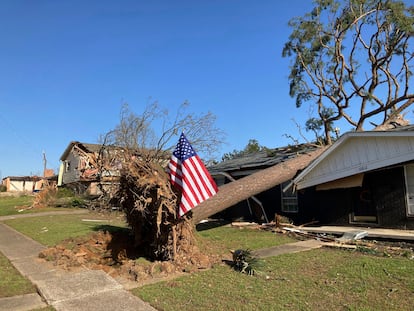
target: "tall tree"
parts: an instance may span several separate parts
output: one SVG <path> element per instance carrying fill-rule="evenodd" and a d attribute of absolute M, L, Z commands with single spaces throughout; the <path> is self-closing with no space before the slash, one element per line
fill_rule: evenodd
<path fill-rule="evenodd" d="M 403 114 L 414 101 L 414 94 L 410 86 L 413 82 L 412 69 L 414 54 L 412 44 L 414 33 L 414 6 L 407 6 L 403 1 L 385 0 L 348 0 L 344 1 L 326 0 L 315 0 L 313 10 L 301 17 L 295 17 L 289 21 L 289 26 L 293 29 L 287 42 L 284 47 L 282 55 L 292 59 L 289 78 L 290 86 L 290 95 L 296 99 L 296 106 L 301 107 L 304 102 L 314 103 L 317 107 L 318 117 L 323 124 L 326 144 L 332 143 L 331 131 L 334 121 L 345 120 L 357 131 L 362 131 L 367 121 L 376 122 L 380 125 L 391 122 Z M 326 114 L 327 109 L 333 113 Z"/>

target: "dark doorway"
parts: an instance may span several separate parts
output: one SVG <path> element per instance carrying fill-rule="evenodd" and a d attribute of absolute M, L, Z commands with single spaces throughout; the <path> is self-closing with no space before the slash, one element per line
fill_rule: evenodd
<path fill-rule="evenodd" d="M 350 223 L 370 223 L 374 224 L 378 223 L 377 211 L 372 189 L 367 185 L 362 185 L 364 186 L 353 189 L 353 193 L 354 201 L 353 210 L 350 216 L 351 216 Z"/>

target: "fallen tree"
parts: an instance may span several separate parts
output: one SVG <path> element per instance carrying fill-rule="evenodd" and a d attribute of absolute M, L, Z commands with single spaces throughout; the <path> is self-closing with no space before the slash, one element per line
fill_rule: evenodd
<path fill-rule="evenodd" d="M 203 202 L 192 210 L 193 216 L 192 220 L 195 224 L 204 219 L 253 196 L 291 179 L 295 176 L 298 171 L 304 169 L 312 161 L 318 157 L 327 147 L 320 147 L 313 151 L 301 154 L 271 167 L 224 185 L 220 187 L 218 193 L 214 196 Z"/>
<path fill-rule="evenodd" d="M 109 146 L 117 146 L 114 152 L 106 152 L 104 147 L 96 162 L 99 167 L 99 176 L 104 177 L 114 171 L 112 167 L 118 167 L 120 175 L 116 176 L 119 181 L 118 189 L 115 194 L 109 194 L 118 201 L 120 207 L 125 213 L 127 222 L 132 230 L 135 246 L 143 256 L 156 260 L 194 263 L 196 257 L 205 262 L 204 254 L 198 249 L 194 231 L 196 223 L 256 194 L 260 193 L 292 178 L 299 170 L 304 168 L 324 150 L 321 148 L 311 152 L 300 154 L 293 158 L 288 158 L 283 163 L 223 186 L 216 195 L 204 202 L 182 217 L 178 216 L 178 207 L 181 195 L 172 188 L 165 169 L 170 159 L 170 148 L 165 148 L 177 129 L 184 127 L 199 138 L 206 139 L 204 133 L 215 134 L 211 121 L 213 116 L 208 115 L 204 117 L 195 118 L 191 115 L 180 120 L 179 114 L 170 127 L 165 127 L 163 134 L 157 141 L 155 145 L 148 144 L 149 138 L 154 136 L 150 126 L 152 120 L 158 116 L 156 106 L 150 106 L 141 117 L 127 111 L 123 111 L 120 124 L 116 129 L 107 134 L 104 140 Z M 105 192 L 106 185 L 102 185 L 101 189 Z M 209 140 L 211 146 L 215 140 Z M 203 141 L 198 140 L 202 147 Z"/>
<path fill-rule="evenodd" d="M 180 194 L 175 193 L 170 184 L 169 177 L 165 170 L 165 163 L 131 153 L 127 150 L 124 150 L 123 168 L 121 174 L 119 189 L 117 193 L 121 208 L 125 213 L 127 221 L 132 230 L 136 246 L 144 256 L 157 260 L 171 260 L 182 263 L 200 257 L 205 263 L 206 259 L 198 249 L 194 233 L 194 227 L 199 221 L 226 209 L 252 196 L 262 192 L 293 178 L 297 172 L 305 167 L 326 149 L 321 147 L 307 153 L 300 154 L 293 158 L 288 158 L 284 162 L 241 179 L 222 186 L 216 195 L 198 205 L 189 213 L 180 218 L 177 211 Z"/>

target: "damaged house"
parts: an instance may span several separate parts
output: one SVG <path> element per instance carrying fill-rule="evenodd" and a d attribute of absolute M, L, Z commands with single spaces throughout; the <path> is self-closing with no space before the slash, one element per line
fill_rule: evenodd
<path fill-rule="evenodd" d="M 123 167 L 130 158 L 128 157 L 151 158 L 156 152 L 156 150 L 142 149 L 127 150 L 121 147 L 110 145 L 83 143 L 76 141 L 71 141 L 60 158 L 60 166 L 58 178 L 58 186 L 62 186 L 67 187 L 79 194 L 84 194 L 93 196 L 100 195 L 104 193 L 112 197 L 118 189 Z M 170 155 L 158 151 L 158 157 L 154 157 L 159 164 L 165 167 L 169 161 Z"/>
<path fill-rule="evenodd" d="M 322 224 L 354 225 L 375 226 L 394 228 L 414 228 L 414 126 L 410 125 L 386 131 L 350 132 L 344 135 L 297 176 L 293 180 L 293 185 L 300 197 L 298 214 L 300 214 L 303 221 L 316 220 Z"/>
<path fill-rule="evenodd" d="M 414 126 L 406 126 L 384 131 L 348 132 L 340 138 L 289 180 L 274 178 L 263 173 L 278 174 L 274 168 L 282 168 L 286 159 L 293 158 L 299 153 L 292 147 L 274 149 L 273 152 L 253 154 L 223 162 L 208 168 L 220 186 L 234 179 L 241 184 L 239 188 L 248 187 L 247 183 L 261 182 L 258 177 L 278 180 L 260 193 L 254 193 L 255 197 L 244 200 L 214 216 L 231 220 L 242 219 L 264 222 L 274 219 L 275 214 L 287 216 L 296 224 L 315 222 L 322 224 L 372 226 L 394 228 L 414 228 Z M 312 146 L 301 145 L 301 151 Z"/>
<path fill-rule="evenodd" d="M 102 193 L 102 186 L 108 189 L 117 185 L 119 181 L 120 171 L 122 164 L 117 155 L 123 149 L 111 146 L 104 146 L 100 144 L 91 144 L 71 141 L 60 158 L 60 166 L 58 180 L 58 186 L 64 186 L 70 188 L 79 194 L 98 195 Z"/>

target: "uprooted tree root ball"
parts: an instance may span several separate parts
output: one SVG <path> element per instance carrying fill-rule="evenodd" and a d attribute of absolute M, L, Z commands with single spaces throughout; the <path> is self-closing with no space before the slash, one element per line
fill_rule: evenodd
<path fill-rule="evenodd" d="M 148 258 L 155 260 L 176 260 L 183 254 L 188 252 L 195 242 L 194 233 L 194 227 L 191 221 L 186 217 L 179 219 L 177 216 L 177 211 L 178 197 L 171 188 L 168 176 L 162 167 L 153 161 L 136 160 L 129 163 L 128 169 L 124 171 L 121 177 L 119 190 L 117 194 L 121 208 L 125 213 L 127 222 L 133 231 L 135 247 L 141 249 Z"/>
<path fill-rule="evenodd" d="M 116 196 L 130 229 L 122 230 L 115 232 L 99 232 L 83 239 L 69 239 L 54 247 L 41 252 L 40 257 L 52 261 L 57 265 L 67 268 L 83 266 L 93 269 L 101 269 L 112 274 L 119 274 L 136 280 L 140 280 L 157 271 L 165 274 L 209 268 L 215 263 L 221 260 L 216 256 L 208 256 L 198 248 L 194 224 L 189 217 L 177 218 L 177 211 L 178 197 L 171 188 L 168 176 L 162 167 L 154 161 L 148 161 L 131 157 L 131 160 L 122 172 L 120 183 Z M 142 266 L 136 263 L 138 257 L 144 257 L 153 263 Z"/>

